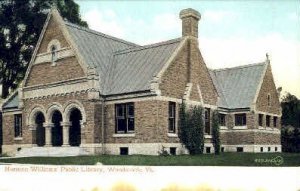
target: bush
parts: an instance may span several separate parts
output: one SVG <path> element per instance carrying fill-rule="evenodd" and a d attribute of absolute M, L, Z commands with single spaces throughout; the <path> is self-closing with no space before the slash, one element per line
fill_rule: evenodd
<path fill-rule="evenodd" d="M 220 137 L 219 120 L 219 113 L 217 111 L 213 111 L 212 126 L 212 140 L 215 152 L 215 154 L 219 154 L 220 152 Z"/>
<path fill-rule="evenodd" d="M 203 152 L 204 146 L 203 117 L 203 108 L 200 106 L 195 106 L 188 110 L 187 111 L 186 106 L 183 102 L 180 108 L 179 121 L 179 137 L 181 141 L 185 146 L 188 150 L 191 155 L 200 154 L 204 153 Z"/>

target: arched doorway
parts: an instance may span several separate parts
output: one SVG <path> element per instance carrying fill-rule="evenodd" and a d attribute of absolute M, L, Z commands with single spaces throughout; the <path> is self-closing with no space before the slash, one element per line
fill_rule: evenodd
<path fill-rule="evenodd" d="M 81 129 L 80 120 L 82 120 L 82 116 L 80 110 L 76 108 L 73 108 L 70 114 L 70 122 L 71 124 L 69 132 L 69 140 L 70 146 L 80 146 L 81 142 Z"/>
<path fill-rule="evenodd" d="M 36 127 L 36 142 L 37 146 L 39 146 L 40 147 L 45 145 L 45 127 L 43 127 L 43 123 L 45 122 L 45 118 L 42 112 L 38 112 L 36 115 L 35 121 Z"/>
<path fill-rule="evenodd" d="M 62 120 L 62 116 L 60 112 L 57 110 L 53 112 L 52 119 L 53 126 L 51 130 L 52 134 L 51 138 L 52 144 L 52 146 L 62 146 L 63 142 L 63 133 L 61 124 Z"/>

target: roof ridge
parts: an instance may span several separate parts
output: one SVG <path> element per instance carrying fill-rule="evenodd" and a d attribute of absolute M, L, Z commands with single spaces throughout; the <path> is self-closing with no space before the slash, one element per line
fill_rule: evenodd
<path fill-rule="evenodd" d="M 139 51 L 147 49 L 154 48 L 161 46 L 175 43 L 181 41 L 182 38 L 180 37 L 178 38 L 172 39 L 165 41 L 160 42 L 147 45 L 136 47 L 129 48 L 121 50 L 120 50 L 113 52 L 114 55 L 118 55 L 127 53 L 132 52 Z"/>
<path fill-rule="evenodd" d="M 100 36 L 111 39 L 112 40 L 120 42 L 125 44 L 134 46 L 137 47 L 135 46 L 140 46 L 140 45 L 130 42 L 127 41 L 119 38 L 108 35 L 98 31 L 94 30 L 84 27 L 78 25 L 67 21 L 65 21 L 65 24 L 72 27 L 76 28 L 80 30 L 82 30 L 86 32 L 92 33 L 92 34 Z"/>
<path fill-rule="evenodd" d="M 258 62 L 260 63 L 255 63 L 243 65 L 237 66 L 226 68 L 213 69 L 209 69 L 215 72 L 221 71 L 234 69 L 238 69 L 252 67 L 260 65 L 264 65 L 267 63 L 265 62 Z"/>

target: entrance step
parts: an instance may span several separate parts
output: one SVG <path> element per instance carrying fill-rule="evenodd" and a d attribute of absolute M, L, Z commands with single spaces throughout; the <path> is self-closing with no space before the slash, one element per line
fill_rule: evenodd
<path fill-rule="evenodd" d="M 32 147 L 30 148 L 23 148 L 19 151 L 16 153 L 16 157 L 24 157 L 43 156 L 56 156 L 60 157 L 67 156 L 74 156 L 85 155 L 89 155 L 93 154 L 91 153 L 86 149 L 81 147 Z"/>

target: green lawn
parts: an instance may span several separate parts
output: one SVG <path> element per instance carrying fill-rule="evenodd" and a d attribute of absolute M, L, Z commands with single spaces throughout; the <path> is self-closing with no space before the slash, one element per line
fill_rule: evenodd
<path fill-rule="evenodd" d="M 7 159 L 3 158 L 0 158 L 0 163 L 11 163 L 34 164 L 45 164 L 68 165 L 93 165 L 99 162 L 105 165 L 129 165 L 162 166 L 231 166 L 300 166 L 300 153 L 222 153 L 219 155 L 208 154 L 193 156 L 188 155 L 170 156 L 147 156 L 143 155 L 121 156 L 108 155 L 88 156 L 64 157 L 38 157 L 16 158 Z"/>

